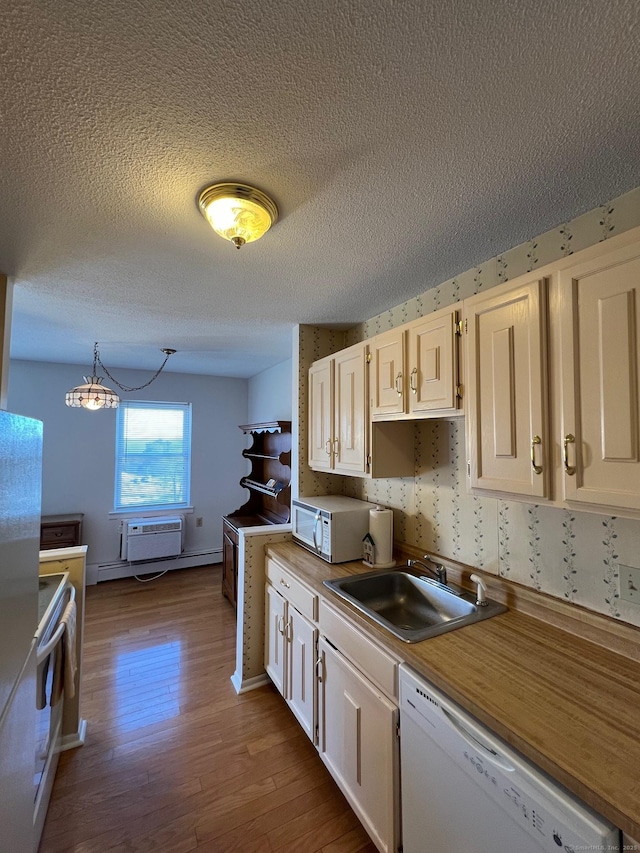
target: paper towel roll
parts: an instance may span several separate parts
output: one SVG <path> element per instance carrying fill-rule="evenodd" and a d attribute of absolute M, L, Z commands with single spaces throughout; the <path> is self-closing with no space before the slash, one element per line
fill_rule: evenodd
<path fill-rule="evenodd" d="M 392 557 L 393 551 L 393 515 L 392 510 L 377 506 L 369 511 L 369 532 L 374 542 L 375 550 L 375 561 L 374 565 L 377 567 L 389 567 L 396 564 Z"/>

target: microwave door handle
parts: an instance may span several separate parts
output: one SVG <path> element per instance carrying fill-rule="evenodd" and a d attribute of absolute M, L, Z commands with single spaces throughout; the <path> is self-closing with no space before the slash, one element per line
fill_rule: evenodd
<path fill-rule="evenodd" d="M 322 539 L 318 544 L 318 531 L 320 523 L 320 512 L 316 512 L 314 521 L 313 536 L 313 543 L 315 547 L 317 553 L 321 553 Z"/>

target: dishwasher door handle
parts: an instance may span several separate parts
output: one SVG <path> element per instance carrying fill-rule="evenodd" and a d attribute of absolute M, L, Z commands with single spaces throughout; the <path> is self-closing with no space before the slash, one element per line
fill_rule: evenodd
<path fill-rule="evenodd" d="M 503 756 L 498 753 L 491 747 L 479 740 L 476 735 L 472 733 L 464 726 L 463 722 L 446 709 L 441 707 L 441 711 L 447 723 L 471 746 L 475 749 L 479 750 L 484 757 L 490 762 L 506 772 L 514 772 L 516 768 Z"/>

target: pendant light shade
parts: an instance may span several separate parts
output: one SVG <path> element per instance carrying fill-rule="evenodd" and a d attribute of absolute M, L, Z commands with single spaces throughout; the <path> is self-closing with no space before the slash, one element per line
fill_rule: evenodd
<path fill-rule="evenodd" d="M 274 201 L 261 191 L 246 184 L 234 183 L 220 183 L 209 186 L 200 192 L 198 199 L 198 207 L 216 233 L 233 243 L 239 250 L 244 244 L 259 239 L 278 219 L 278 210 Z"/>
<path fill-rule="evenodd" d="M 118 407 L 120 399 L 116 393 L 110 389 L 102 385 L 102 377 L 95 376 L 84 376 L 85 384 L 75 387 L 66 393 L 65 401 L 67 406 L 72 407 L 82 407 L 94 411 L 104 408 L 114 408 Z"/>

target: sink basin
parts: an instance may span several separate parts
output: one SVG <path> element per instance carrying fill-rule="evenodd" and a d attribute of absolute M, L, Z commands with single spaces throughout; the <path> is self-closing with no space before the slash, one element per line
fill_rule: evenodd
<path fill-rule="evenodd" d="M 376 571 L 324 581 L 326 586 L 395 636 L 410 644 L 459 628 L 504 612 L 507 608 L 497 602 L 489 600 L 486 606 L 476 606 L 475 595 L 451 586 L 446 586 L 429 577 L 416 574 L 406 568 Z"/>

